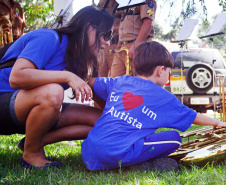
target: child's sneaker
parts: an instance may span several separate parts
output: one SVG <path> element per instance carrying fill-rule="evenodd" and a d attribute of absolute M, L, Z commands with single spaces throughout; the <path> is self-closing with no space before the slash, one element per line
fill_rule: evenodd
<path fill-rule="evenodd" d="M 158 159 L 150 160 L 142 163 L 131 166 L 131 168 L 135 170 L 136 169 L 140 171 L 157 171 L 161 172 L 166 171 L 175 171 L 175 173 L 178 169 L 178 164 L 174 159 L 168 158 L 160 158 Z"/>

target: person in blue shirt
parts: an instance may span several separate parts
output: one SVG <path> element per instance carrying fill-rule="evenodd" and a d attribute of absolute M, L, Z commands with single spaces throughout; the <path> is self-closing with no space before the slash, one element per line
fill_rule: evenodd
<path fill-rule="evenodd" d="M 24 152 L 21 158 L 21 165 L 28 168 L 45 168 L 50 166 L 57 167 L 61 164 L 57 162 L 52 162 L 45 156 L 44 147 L 45 145 L 65 140 L 73 140 L 86 138 L 89 132 L 101 114 L 101 111 L 92 107 L 76 104 L 63 104 L 64 94 L 64 88 L 72 87 L 74 98 L 79 99 L 80 93 L 82 101 L 92 98 L 92 91 L 87 82 L 91 77 L 97 75 L 97 56 L 101 49 L 103 49 L 109 44 L 112 37 L 112 27 L 114 20 L 113 16 L 109 14 L 105 11 L 95 6 L 87 6 L 76 13 L 67 25 L 58 29 L 41 29 L 30 32 L 21 37 L 11 45 L 3 57 L 0 61 L 1 64 L 12 58 L 17 58 L 13 67 L 0 69 L 0 134 L 10 134 L 19 133 L 26 134 L 26 139 L 21 140 L 19 147 Z"/>
<path fill-rule="evenodd" d="M 82 154 L 83 160 L 87 168 L 91 170 L 97 170 L 110 169 L 135 165 L 139 165 L 145 169 L 153 169 L 155 162 L 160 161 L 163 165 L 158 169 L 176 170 L 178 166 L 175 160 L 167 158 L 168 155 L 178 149 L 181 144 L 181 139 L 179 133 L 175 130 L 166 131 L 155 133 L 158 128 L 170 128 L 177 129 L 181 131 L 185 131 L 190 127 L 192 123 L 199 125 L 212 125 L 216 127 L 226 127 L 226 123 L 206 116 L 198 113 L 184 105 L 172 94 L 163 88 L 168 80 L 169 73 L 173 66 L 173 58 L 165 47 L 157 42 L 153 41 L 151 42 L 143 42 L 135 49 L 134 64 L 137 76 L 134 77 L 125 75 L 120 77 L 114 78 L 99 77 L 91 79 L 89 83 L 97 95 L 106 101 L 103 113 L 96 123 L 86 139 L 82 144 Z M 165 165 L 169 162 L 171 165 Z"/>

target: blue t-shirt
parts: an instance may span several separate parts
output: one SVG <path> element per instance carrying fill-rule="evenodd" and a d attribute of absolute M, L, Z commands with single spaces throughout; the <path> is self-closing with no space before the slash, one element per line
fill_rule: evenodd
<path fill-rule="evenodd" d="M 123 77 L 111 78 L 96 78 L 94 85 L 94 92 L 105 100 L 106 100 L 106 105 L 101 116 L 96 123 L 94 127 L 90 132 L 86 140 L 82 144 L 82 154 L 84 162 L 89 169 L 94 170 L 117 168 L 120 160 L 123 163 L 134 161 L 139 156 L 144 144 L 144 137 L 154 132 L 159 128 L 173 128 L 182 131 L 186 131 L 191 125 L 196 117 L 197 113 L 180 102 L 175 96 L 156 84 L 148 80 L 145 80 L 138 77 L 122 76 Z"/>
<path fill-rule="evenodd" d="M 60 43 L 60 39 L 56 31 L 49 29 L 44 28 L 27 33 L 14 42 L 12 46 L 8 49 L 6 53 L 0 61 L 0 63 L 12 58 L 26 58 L 32 62 L 36 65 L 38 69 L 47 70 L 58 70 L 56 71 L 62 70 L 66 68 L 66 63 L 64 57 L 68 41 L 66 35 L 62 35 L 62 40 Z M 11 88 L 9 84 L 9 78 L 12 68 L 12 67 L 8 68 L 0 69 L 0 94 L 4 92 L 11 92 L 17 90 Z"/>

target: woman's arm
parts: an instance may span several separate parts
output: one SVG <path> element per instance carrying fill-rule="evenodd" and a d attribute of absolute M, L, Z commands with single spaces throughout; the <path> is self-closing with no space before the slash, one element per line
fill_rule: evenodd
<path fill-rule="evenodd" d="M 22 58 L 20 58 L 15 63 L 11 72 L 9 81 L 12 88 L 22 89 L 26 90 L 31 89 L 47 84 L 52 83 L 56 83 L 60 84 L 62 83 L 66 83 L 75 91 L 76 99 L 77 101 L 79 98 L 80 92 L 84 91 L 86 93 L 82 93 L 83 98 L 83 100 L 86 94 L 86 100 L 93 97 L 92 96 L 92 91 L 88 84 L 86 82 L 76 75 L 68 71 L 56 71 L 40 70 L 30 61 L 26 59 Z"/>
<path fill-rule="evenodd" d="M 94 85 L 96 78 L 92 78 L 88 81 L 88 85 L 93 89 L 94 89 Z"/>
<path fill-rule="evenodd" d="M 93 90 L 93 99 L 95 103 L 95 106 L 100 109 L 103 110 L 105 106 L 106 102 L 107 101 L 105 101 L 101 98 L 96 95 L 94 91 L 94 85 L 96 78 L 91 78 L 88 83 L 89 85 Z"/>
<path fill-rule="evenodd" d="M 198 113 L 193 123 L 197 125 L 209 126 L 213 126 L 214 128 L 217 127 L 226 127 L 226 122 L 223 122 L 217 119 L 209 117 L 205 115 Z"/>

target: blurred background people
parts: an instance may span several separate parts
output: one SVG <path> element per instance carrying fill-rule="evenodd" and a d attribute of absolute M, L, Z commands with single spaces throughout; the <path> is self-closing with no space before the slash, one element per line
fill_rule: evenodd
<path fill-rule="evenodd" d="M 23 11 L 19 3 L 12 0 L 0 0 L 0 47 L 2 47 L 16 40 L 23 35 L 24 28 L 26 27 L 25 19 L 23 13 Z"/>
<path fill-rule="evenodd" d="M 157 7 L 156 1 L 154 0 L 149 0 L 146 4 L 142 5 L 140 5 L 125 9 L 121 12 L 121 19 L 119 27 L 119 39 L 118 46 L 119 50 L 123 50 L 123 51 L 115 53 L 114 58 L 111 69 L 111 77 L 121 76 L 126 74 L 127 52 L 123 49 L 127 49 L 128 51 L 129 60 L 130 68 L 129 74 L 134 76 L 136 74 L 135 73 L 132 61 L 133 57 L 133 53 L 135 48 L 140 42 L 145 41 L 150 41 L 154 38 L 154 33 L 153 22 L 155 18 L 155 14 Z"/>
<path fill-rule="evenodd" d="M 120 21 L 121 16 L 118 11 L 116 11 L 118 4 L 115 0 L 100 0 L 98 6 L 104 9 L 109 13 L 113 15 L 114 15 L 115 19 L 113 27 L 113 37 L 111 41 L 110 46 L 108 46 L 100 53 L 98 61 L 98 72 L 101 77 L 106 77 L 110 76 L 110 71 L 112 64 L 114 56 L 114 53 L 111 51 L 114 51 L 116 48 L 118 44 L 119 34 L 118 32 Z"/>

